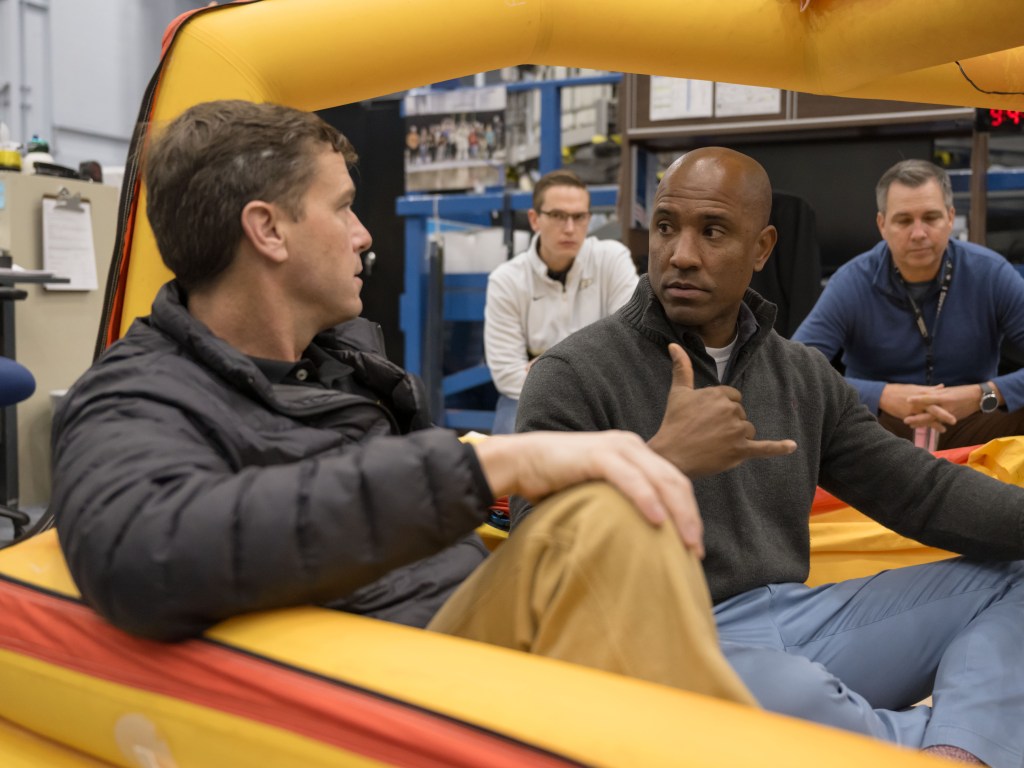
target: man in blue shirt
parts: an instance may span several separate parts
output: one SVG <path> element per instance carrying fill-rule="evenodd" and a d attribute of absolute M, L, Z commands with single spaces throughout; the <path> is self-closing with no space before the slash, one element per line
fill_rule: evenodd
<path fill-rule="evenodd" d="M 817 303 L 792 338 L 817 348 L 831 360 L 841 351 L 847 378 L 886 429 L 909 439 L 916 428 L 930 428 L 939 433 L 938 449 L 981 444 L 996 437 L 1024 433 L 1024 370 L 997 376 L 1000 348 L 1004 337 L 1019 346 L 1024 344 L 1024 280 L 1001 255 L 975 244 L 950 239 L 954 215 L 950 178 L 944 170 L 925 160 L 903 160 L 884 173 L 876 188 L 877 222 L 883 241 L 837 270 Z"/>

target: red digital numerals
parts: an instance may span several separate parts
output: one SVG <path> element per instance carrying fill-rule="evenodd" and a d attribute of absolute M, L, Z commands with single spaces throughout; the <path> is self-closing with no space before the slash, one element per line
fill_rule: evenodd
<path fill-rule="evenodd" d="M 989 109 L 990 122 L 992 127 L 996 128 L 1001 126 L 1005 123 L 1012 123 L 1018 126 L 1021 124 L 1021 112 L 1017 110 Z"/>

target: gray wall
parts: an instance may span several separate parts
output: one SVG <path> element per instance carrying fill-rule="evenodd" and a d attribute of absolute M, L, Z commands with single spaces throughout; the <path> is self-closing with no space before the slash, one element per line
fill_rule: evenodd
<path fill-rule="evenodd" d="M 123 166 L 133 126 L 144 90 L 158 62 L 163 30 L 179 13 L 207 4 L 201 0 L 0 0 L 0 120 L 8 124 L 13 140 L 24 144 L 35 132 L 49 141 L 55 162 L 76 168 L 82 160 L 96 160 L 105 166 Z"/>
<path fill-rule="evenodd" d="M 168 23 L 185 10 L 206 5 L 206 0 L 0 0 L 0 119 L 8 125 L 12 140 L 24 144 L 35 132 L 49 141 L 55 162 L 74 168 L 83 160 L 98 160 L 105 168 L 104 181 L 118 186 L 143 93 L 159 60 L 161 38 Z M 18 406 L 21 505 L 28 507 L 45 504 L 49 497 L 49 468 L 50 390 L 67 388 L 90 362 L 98 327 L 106 273 L 115 238 L 117 190 L 108 188 L 90 190 L 99 290 L 84 292 L 48 292 L 38 286 L 29 286 L 29 298 L 17 307 L 18 358 L 36 376 L 37 394 Z M 6 201 L 0 208 L 0 246 L 9 248 L 21 267 L 41 268 L 39 201 L 42 195 L 56 193 L 55 178 L 2 173 Z M 63 186 L 78 184 L 61 180 Z"/>

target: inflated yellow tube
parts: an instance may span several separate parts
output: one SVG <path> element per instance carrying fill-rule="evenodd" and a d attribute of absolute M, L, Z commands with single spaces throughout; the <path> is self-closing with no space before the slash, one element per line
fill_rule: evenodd
<path fill-rule="evenodd" d="M 443 9 L 397 0 L 266 0 L 248 5 L 227 6 L 191 20 L 181 34 L 167 72 L 168 85 L 180 75 L 188 88 L 161 94 L 172 113 L 189 103 L 230 95 L 279 101 L 306 109 L 323 108 L 480 71 L 524 63 L 553 64 L 720 80 L 816 93 L 845 93 L 895 75 L 1024 46 L 1024 4 L 995 0 L 812 0 L 802 13 L 799 0 L 636 0 L 626 3 L 613 0 L 445 0 Z"/>
<path fill-rule="evenodd" d="M 218 768 L 222 766 L 307 766 L 311 768 L 441 765 L 568 768 L 573 765 L 711 768 L 762 765 L 808 768 L 939 767 L 941 762 L 874 740 L 749 708 L 562 662 L 320 608 L 296 608 L 234 618 L 206 632 L 206 639 L 168 645 L 128 637 L 104 623 L 78 603 L 52 531 L 0 553 L 0 717 L 113 765 Z M 377 707 L 368 725 L 380 729 L 361 738 L 344 727 L 359 707 Z M 323 724 L 317 710 L 335 690 L 355 705 L 337 711 L 337 720 Z M 9 766 L 32 745 L 0 743 L 0 765 Z M 251 681 L 253 693 L 238 700 L 224 691 L 240 678 Z M 263 703 L 259 684 L 282 699 Z"/>
<path fill-rule="evenodd" d="M 238 617 L 208 630 L 205 639 L 171 646 L 127 637 L 78 604 L 76 590 L 52 531 L 0 552 L 0 749 L 1 765 L 79 765 L 55 741 L 119 765 L 142 748 L 165 756 L 164 765 L 196 766 L 247 765 L 359 766 L 436 764 L 424 759 L 439 756 L 445 765 L 562 766 L 568 762 L 612 766 L 728 766 L 784 764 L 788 766 L 920 766 L 939 763 L 852 735 L 574 665 L 319 608 L 303 607 Z M 949 556 L 892 534 L 834 499 L 821 498 L 811 524 L 812 583 L 822 583 Z M 980 448 L 943 451 L 942 456 L 1006 483 L 1024 485 L 1024 437 L 997 438 Z M 344 717 L 319 701 L 348 691 L 361 706 L 378 706 L 370 721 L 391 718 L 384 732 L 410 732 L 402 753 L 381 734 L 340 743 L 330 735 L 344 730 Z M 232 680 L 246 702 L 231 700 Z M 340 700 L 351 711 L 353 697 Z"/>
<path fill-rule="evenodd" d="M 844 92 L 837 92 L 833 95 L 862 98 L 873 98 L 980 106 L 1000 106 L 1022 110 L 1024 106 L 1024 66 L 1024 46 L 960 61 L 958 67 L 956 62 L 892 76 L 881 82 L 872 83 Z M 916 94 L 914 99 L 906 94 Z"/>
<path fill-rule="evenodd" d="M 777 87 L 810 93 L 836 94 L 901 73 L 1024 44 L 1024 6 L 997 0 L 966 4 L 958 0 L 811 0 L 802 13 L 799 0 L 712 0 L 616 2 L 595 3 L 584 0 L 551 0 L 543 5 L 547 13 L 544 33 L 531 62 L 570 65 Z"/>
<path fill-rule="evenodd" d="M 1024 95 L 988 95 L 968 85 L 953 61 L 963 58 L 989 91 L 1021 91 L 1021 50 L 1008 50 L 1024 45 L 1024 3 L 1001 0 L 813 0 L 801 11 L 801 0 L 598 0 L 444 0 L 435 6 L 396 0 L 266 0 L 220 6 L 198 13 L 179 30 L 165 64 L 152 117 L 169 120 L 192 104 L 221 97 L 274 101 L 313 111 L 485 70 L 526 63 L 576 66 L 770 86 L 805 92 L 974 106 L 1024 107 Z M 147 314 L 156 289 L 170 277 L 160 262 L 145 217 L 135 220 L 131 258 L 148 264 L 128 274 L 120 326 L 121 334 L 136 316 Z"/>

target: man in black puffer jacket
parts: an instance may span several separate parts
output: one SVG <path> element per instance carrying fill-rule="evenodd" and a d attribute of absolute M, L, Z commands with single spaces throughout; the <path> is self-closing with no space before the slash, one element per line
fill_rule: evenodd
<path fill-rule="evenodd" d="M 192 635 L 223 619 L 250 611 L 312 603 L 458 634 L 748 703 L 752 700 L 718 650 L 707 590 L 700 568 L 701 526 L 688 479 L 634 436 L 622 434 L 497 436 L 472 447 L 429 425 L 420 383 L 383 357 L 376 327 L 360 318 L 361 256 L 372 238 L 352 211 L 355 190 L 347 167 L 356 160 L 348 141 L 316 116 L 277 105 L 224 101 L 197 105 L 169 124 L 151 143 L 146 156 L 147 212 L 163 259 L 176 277 L 158 292 L 150 316 L 138 320 L 71 389 L 55 417 L 53 511 L 68 564 L 85 600 L 120 628 L 167 641 Z M 540 506 L 532 536 L 518 536 L 489 559 L 475 532 L 495 497 L 517 492 L 538 501 L 568 488 Z M 636 633 L 639 620 L 657 626 L 654 632 Z"/>

